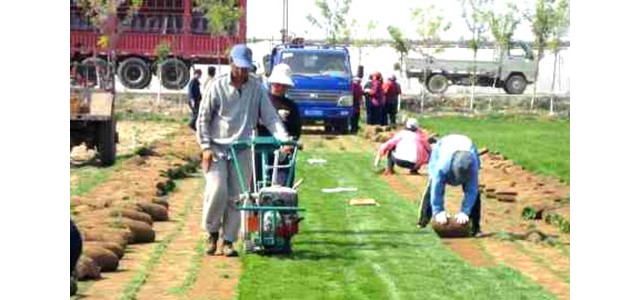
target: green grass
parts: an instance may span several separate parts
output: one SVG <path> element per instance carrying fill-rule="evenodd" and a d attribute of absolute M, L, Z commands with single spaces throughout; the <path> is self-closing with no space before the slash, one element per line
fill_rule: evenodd
<path fill-rule="evenodd" d="M 103 168 L 85 167 L 76 171 L 72 170 L 72 174 L 79 176 L 76 184 L 70 186 L 70 196 L 80 196 L 85 194 L 89 192 L 94 188 L 101 183 L 106 181 L 112 173 L 113 169 L 111 168 Z"/>
<path fill-rule="evenodd" d="M 117 157 L 115 164 L 109 167 L 98 167 L 90 165 L 81 167 L 71 168 L 70 174 L 78 176 L 78 181 L 74 184 L 70 186 L 70 196 L 80 196 L 89 192 L 98 185 L 108 180 L 112 173 L 116 172 L 120 169 L 122 162 L 132 157 L 134 155 L 122 155 Z"/>
<path fill-rule="evenodd" d="M 150 112 L 128 111 L 117 111 L 115 115 L 116 115 L 117 120 L 138 121 L 164 122 L 168 122 L 170 123 L 174 122 L 183 123 L 187 123 L 189 119 L 189 116 L 185 114 L 184 116 L 163 114 L 158 112 Z"/>
<path fill-rule="evenodd" d="M 566 120 L 553 120 L 523 116 L 506 117 L 496 116 L 478 118 L 458 117 L 435 117 L 421 118 L 420 122 L 422 126 L 441 135 L 456 133 L 468 135 L 479 147 L 486 147 L 490 149 L 499 151 L 508 158 L 528 169 L 538 173 L 556 177 L 568 183 L 570 182 L 570 122 Z"/>
<path fill-rule="evenodd" d="M 503 266 L 486 268 L 473 267 L 449 250 L 430 229 L 419 230 L 414 227 L 418 205 L 401 198 L 369 168 L 373 158 L 369 155 L 353 153 L 316 153 L 306 150 L 298 160 L 297 178 L 305 178 L 305 182 L 300 188 L 300 205 L 308 209 L 299 234 L 293 240 L 294 253 L 289 257 L 267 257 L 255 255 L 242 255 L 243 270 L 238 289 L 240 299 L 554 299 L 551 294 L 515 270 Z M 347 200 L 354 197 L 375 197 L 381 204 L 377 207 L 353 207 L 347 205 Z M 319 189 L 338 186 L 360 188 L 357 193 L 322 194 Z M 311 165 L 303 163 L 309 157 L 322 157 L 331 162 L 324 165 Z"/>

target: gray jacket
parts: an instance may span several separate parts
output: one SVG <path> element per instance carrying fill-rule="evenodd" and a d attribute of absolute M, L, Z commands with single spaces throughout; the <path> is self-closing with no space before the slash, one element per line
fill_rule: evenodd
<path fill-rule="evenodd" d="M 257 125 L 258 120 L 279 140 L 283 141 L 290 140 L 290 137 L 281 121 L 266 92 L 255 75 L 250 75 L 248 80 L 239 90 L 231 85 L 231 75 L 227 74 L 216 78 L 206 90 L 200 106 L 196 128 L 197 140 L 202 149 L 212 149 L 217 157 L 226 157 L 230 144 L 236 141 L 250 139 L 252 131 Z"/>

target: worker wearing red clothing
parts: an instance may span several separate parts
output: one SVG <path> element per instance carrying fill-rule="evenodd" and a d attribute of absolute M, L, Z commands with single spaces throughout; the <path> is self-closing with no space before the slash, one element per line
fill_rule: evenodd
<path fill-rule="evenodd" d="M 396 81 L 395 75 L 391 75 L 385 83 L 384 81 L 383 88 L 385 99 L 385 120 L 387 116 L 390 125 L 396 125 L 396 119 L 398 104 L 398 97 L 401 93 L 401 87 Z"/>
<path fill-rule="evenodd" d="M 352 84 L 353 92 L 353 116 L 351 120 L 351 126 L 352 132 L 357 133 L 359 129 L 360 111 L 362 103 L 363 94 L 364 94 L 363 90 L 360 84 L 361 80 L 359 77 L 355 77 Z"/>
<path fill-rule="evenodd" d="M 372 75 L 371 87 L 368 94 L 370 95 L 371 102 L 372 108 L 372 123 L 375 125 L 387 125 L 385 114 L 385 103 L 384 94 L 382 86 L 382 77 L 380 72 L 374 72 Z"/>

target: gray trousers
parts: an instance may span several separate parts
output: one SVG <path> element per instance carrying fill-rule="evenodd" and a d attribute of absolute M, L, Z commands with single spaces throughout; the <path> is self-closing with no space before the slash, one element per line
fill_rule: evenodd
<path fill-rule="evenodd" d="M 211 167 L 205 175 L 206 184 L 203 203 L 202 229 L 210 233 L 218 232 L 222 227 L 224 240 L 232 242 L 236 241 L 241 223 L 241 216 L 240 212 L 237 208 L 241 191 L 240 181 L 232 160 L 219 159 L 211 163 Z M 245 179 L 245 184 L 250 184 L 252 175 L 250 151 L 244 150 L 238 153 L 238 163 L 243 172 Z"/>

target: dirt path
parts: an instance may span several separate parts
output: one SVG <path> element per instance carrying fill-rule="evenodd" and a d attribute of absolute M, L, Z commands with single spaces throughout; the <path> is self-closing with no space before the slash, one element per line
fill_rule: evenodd
<path fill-rule="evenodd" d="M 481 225 L 485 233 L 496 234 L 496 236 L 482 239 L 443 239 L 443 243 L 472 265 L 482 267 L 503 264 L 518 270 L 543 286 L 561 299 L 569 299 L 569 260 L 568 249 L 569 235 L 560 232 L 558 228 L 541 221 L 525 221 L 520 217 L 523 207 L 531 205 L 559 205 L 555 212 L 569 220 L 569 208 L 558 204 L 561 198 L 568 196 L 569 187 L 555 179 L 537 176 L 508 161 L 497 155 L 488 153 L 482 156 L 481 184 L 497 191 L 518 191 L 516 203 L 501 202 L 483 195 L 482 209 L 484 214 Z M 421 176 L 409 175 L 407 170 L 396 168 L 396 175 L 382 177 L 401 197 L 418 204 L 426 185 L 425 170 L 420 170 Z M 305 136 L 311 147 L 319 145 L 330 151 L 354 151 L 369 151 L 374 154 L 380 143 L 372 142 L 358 136 L 344 136 L 328 140 L 320 136 Z M 512 241 L 504 240 L 497 234 L 502 233 L 511 236 L 524 235 L 532 225 L 543 232 L 557 237 L 559 245 L 553 246 L 535 241 L 522 240 Z M 463 195 L 460 189 L 448 188 L 446 196 L 446 207 L 448 211 L 456 211 L 459 207 Z"/>

